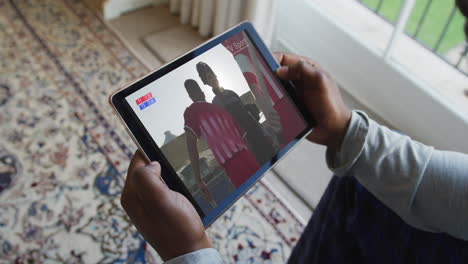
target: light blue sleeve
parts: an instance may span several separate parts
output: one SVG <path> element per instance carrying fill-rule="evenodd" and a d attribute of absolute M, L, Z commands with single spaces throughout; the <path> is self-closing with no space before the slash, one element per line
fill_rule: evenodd
<path fill-rule="evenodd" d="M 220 254 L 219 256 L 219 252 L 212 248 L 205 248 L 207 249 L 203 249 L 183 255 L 176 257 L 164 263 L 167 264 L 197 264 L 201 263 L 206 264 L 219 264 L 223 263 L 223 259 L 222 261 Z"/>
<path fill-rule="evenodd" d="M 327 150 L 327 163 L 337 176 L 352 175 L 369 191 L 410 225 L 426 231 L 446 233 L 460 239 L 468 240 L 468 155 L 454 152 L 436 150 L 432 147 L 423 144 L 378 124 L 367 117 L 365 113 L 358 111 L 353 111 L 351 122 L 339 153 L 333 153 Z"/>

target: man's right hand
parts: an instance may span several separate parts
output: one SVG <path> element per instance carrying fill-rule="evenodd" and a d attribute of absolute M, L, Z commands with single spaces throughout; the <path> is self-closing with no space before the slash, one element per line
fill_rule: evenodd
<path fill-rule="evenodd" d="M 297 90 L 298 97 L 307 108 L 311 116 L 316 122 L 316 126 L 308 137 L 310 141 L 327 146 L 333 150 L 339 151 L 348 127 L 351 117 L 351 111 L 344 103 L 342 99 L 338 88 L 335 82 L 330 75 L 326 72 L 316 63 L 309 58 L 287 53 L 274 53 L 275 58 L 281 66 L 276 72 L 279 78 L 293 82 Z"/>

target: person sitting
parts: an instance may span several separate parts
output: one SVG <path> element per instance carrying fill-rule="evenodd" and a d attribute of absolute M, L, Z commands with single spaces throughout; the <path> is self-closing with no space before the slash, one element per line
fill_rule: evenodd
<path fill-rule="evenodd" d="M 318 64 L 308 58 L 286 53 L 274 53 L 275 57 L 281 66 L 277 71 L 278 77 L 284 80 L 293 81 L 304 105 L 316 122 L 316 127 L 306 138 L 312 142 L 327 146 L 326 158 L 328 165 L 337 176 L 333 178 L 290 257 L 290 263 L 468 263 L 468 154 L 437 150 L 378 124 L 361 111 L 352 111 L 344 104 L 336 83 Z M 156 162 L 146 163 L 141 153 L 137 152 L 131 161 L 121 200 L 123 207 L 139 231 L 167 263 L 223 263 L 220 255 L 212 247 L 198 214 L 188 200 L 180 194 L 171 190 L 160 181 L 160 165 Z M 463 16 L 468 16 L 468 0 L 455 0 Z M 464 29 L 468 36 L 468 21 Z"/>

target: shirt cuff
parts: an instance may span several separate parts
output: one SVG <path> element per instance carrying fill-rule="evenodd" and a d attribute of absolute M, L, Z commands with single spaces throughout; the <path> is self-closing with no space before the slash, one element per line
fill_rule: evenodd
<path fill-rule="evenodd" d="M 209 264 L 218 264 L 223 263 L 223 262 L 220 255 L 219 256 L 219 252 L 212 248 L 206 248 L 200 250 L 183 255 L 176 257 L 164 263 L 167 264 L 196 264 L 200 263 Z"/>
<path fill-rule="evenodd" d="M 364 148 L 365 143 L 369 128 L 369 120 L 368 115 L 361 111 L 354 110 L 352 113 L 350 124 L 347 131 L 339 152 L 331 151 L 328 147 L 326 154 L 326 161 L 329 168 L 333 171 L 335 175 L 339 176 L 343 176 L 349 171 L 361 154 Z"/>

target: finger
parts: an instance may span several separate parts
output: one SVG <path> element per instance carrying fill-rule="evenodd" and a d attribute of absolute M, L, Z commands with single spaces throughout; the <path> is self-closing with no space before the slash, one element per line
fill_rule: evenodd
<path fill-rule="evenodd" d="M 295 81 L 299 80 L 308 82 L 315 81 L 320 74 L 319 69 L 307 63 L 305 63 L 302 59 L 294 64 L 287 66 L 281 67 L 277 70 L 277 74 L 280 79 Z"/>
<path fill-rule="evenodd" d="M 283 53 L 281 52 L 273 52 L 272 54 L 275 59 L 278 63 L 280 62 L 283 55 Z"/>
<path fill-rule="evenodd" d="M 297 62 L 302 59 L 301 58 L 301 57 L 297 55 L 289 53 L 283 52 L 279 52 L 275 53 L 275 58 L 277 61 L 281 66 L 285 66 L 296 63 Z"/>
<path fill-rule="evenodd" d="M 128 175 L 130 175 L 134 169 L 144 166 L 147 164 L 146 158 L 144 156 L 139 149 L 134 154 L 130 162 L 128 170 Z"/>
<path fill-rule="evenodd" d="M 121 193 L 121 197 L 120 201 L 123 208 L 134 224 L 136 222 L 132 219 L 138 219 L 137 215 L 139 215 L 135 209 L 136 208 L 138 207 L 140 202 L 139 201 L 135 194 L 131 189 L 131 185 L 126 183 Z"/>
<path fill-rule="evenodd" d="M 158 162 L 151 162 L 150 164 L 139 167 L 135 169 L 132 173 L 130 180 L 132 187 L 143 204 L 146 209 L 145 205 L 156 206 L 163 206 L 167 202 L 165 198 L 167 197 L 170 191 L 166 185 L 162 182 L 160 178 L 161 168 Z"/>
<path fill-rule="evenodd" d="M 138 198 L 132 184 L 132 179 L 135 173 L 135 170 L 146 166 L 146 161 L 141 152 L 138 149 L 134 154 L 130 162 L 124 187 L 121 194 L 121 204 L 124 209 L 127 213 L 131 219 L 137 219 L 139 218 L 134 216 L 138 215 L 135 208 L 141 207 L 140 203 L 142 202 Z M 131 221 L 136 223 L 133 220 Z"/>
<path fill-rule="evenodd" d="M 318 64 L 316 62 L 309 58 L 290 53 L 284 52 L 278 52 L 274 54 L 275 58 L 281 66 L 286 66 L 294 64 L 302 60 L 312 65 Z"/>
<path fill-rule="evenodd" d="M 130 185 L 125 185 L 122 193 L 121 200 L 121 204 L 124 209 L 126 213 L 141 235 L 147 240 L 153 237 L 146 233 L 151 231 L 154 232 L 158 230 L 154 230 L 154 221 L 148 221 L 150 217 L 146 212 L 136 194 L 132 189 Z M 150 243 L 153 241 L 149 241 Z"/>

